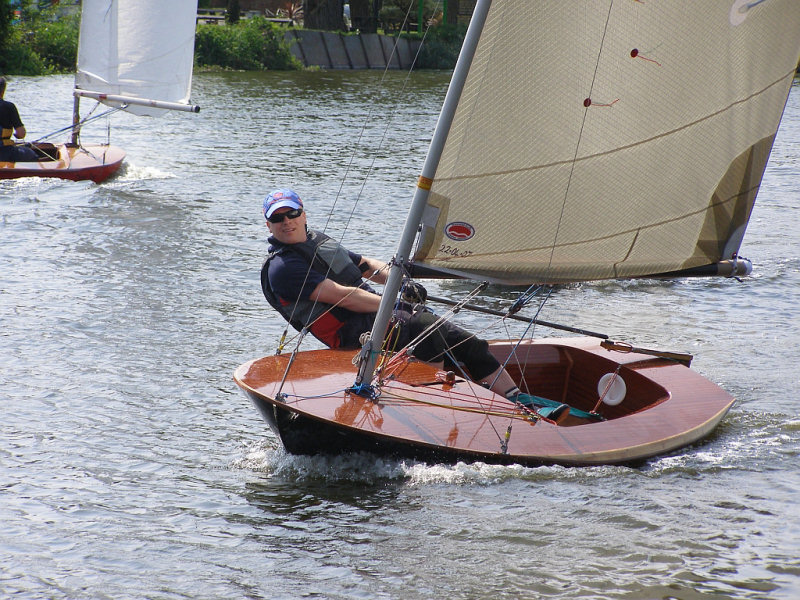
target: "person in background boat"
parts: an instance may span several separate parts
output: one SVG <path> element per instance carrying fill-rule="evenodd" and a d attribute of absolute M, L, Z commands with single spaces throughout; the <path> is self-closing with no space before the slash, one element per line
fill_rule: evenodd
<path fill-rule="evenodd" d="M 330 348 L 356 349 L 361 347 L 360 336 L 371 329 L 382 297 L 364 279 L 382 284 L 386 282 L 388 271 L 386 263 L 351 252 L 323 233 L 309 229 L 303 203 L 298 194 L 291 189 L 279 189 L 270 193 L 263 202 L 263 212 L 269 234 L 269 252 L 261 271 L 262 290 L 269 303 L 299 332 L 310 322 L 309 332 Z M 530 397 L 520 392 L 512 378 L 489 351 L 487 342 L 448 321 L 442 321 L 434 333 L 415 345 L 414 357 L 427 362 L 444 362 L 447 368 L 454 369 L 449 355 L 464 364 L 473 378 L 509 400 L 531 406 Z M 439 319 L 429 310 L 415 310 L 414 305 L 425 301 L 427 295 L 422 285 L 414 284 L 403 292 L 395 314 L 401 325 L 394 347 L 402 348 Z M 535 408 L 541 415 L 558 422 L 570 414 L 567 404 L 554 407 Z"/>
<path fill-rule="evenodd" d="M 16 144 L 12 139 L 12 135 L 20 140 L 26 136 L 26 130 L 19 116 L 16 106 L 12 103 L 3 99 L 7 83 L 5 78 L 0 77 L 0 148 L 0 161 L 11 162 L 37 162 L 37 155 L 32 148 Z"/>

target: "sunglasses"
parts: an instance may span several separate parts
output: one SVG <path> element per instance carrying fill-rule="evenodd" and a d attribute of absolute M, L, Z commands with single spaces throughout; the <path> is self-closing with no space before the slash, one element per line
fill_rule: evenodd
<path fill-rule="evenodd" d="M 302 215 L 304 209 L 298 208 L 282 213 L 278 213 L 274 214 L 266 218 L 270 223 L 275 224 L 281 223 L 287 218 L 291 219 L 295 219 Z"/>

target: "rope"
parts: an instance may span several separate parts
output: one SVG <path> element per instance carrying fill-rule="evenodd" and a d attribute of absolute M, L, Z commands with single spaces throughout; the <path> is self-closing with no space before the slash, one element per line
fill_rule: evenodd
<path fill-rule="evenodd" d="M 538 316 L 552 293 L 552 288 L 549 288 L 547 294 L 540 304 L 533 319 L 529 321 L 523 333 L 519 338 L 506 359 L 501 366 L 505 369 L 512 357 L 515 357 L 518 349 L 523 340 L 529 333 L 533 339 L 533 333 L 535 326 L 535 320 Z M 531 286 L 512 306 L 513 311 L 510 309 L 508 314 L 511 315 L 517 312 L 532 299 L 535 294 L 542 289 L 541 287 Z M 522 370 L 522 381 L 525 381 L 524 374 L 524 370 Z M 519 361 L 517 364 L 520 365 Z"/>
<path fill-rule="evenodd" d="M 591 413 L 598 414 L 598 410 L 604 399 L 613 385 L 616 381 L 622 366 L 619 363 L 613 375 L 609 380 L 603 391 L 600 395 L 598 400 L 591 412 Z"/>
<path fill-rule="evenodd" d="M 456 412 L 474 414 L 503 418 L 510 417 L 517 420 L 536 422 L 543 419 L 531 411 L 521 412 L 516 405 L 509 402 L 506 408 L 505 404 L 499 404 L 490 410 L 486 408 L 480 403 L 474 402 L 470 406 L 470 402 L 474 400 L 474 396 L 467 394 L 457 394 L 459 400 L 465 403 L 462 407 L 451 403 L 439 402 L 432 400 L 425 400 L 403 395 L 389 389 L 383 388 L 381 395 L 381 401 L 386 405 L 417 405 L 430 408 L 445 408 Z M 336 389 L 329 393 L 305 396 L 295 395 L 283 395 L 284 404 L 295 404 L 304 400 L 316 399 L 337 396 L 353 390 L 353 388 Z M 443 394 L 438 395 L 432 389 L 427 397 L 444 399 L 450 397 Z"/>

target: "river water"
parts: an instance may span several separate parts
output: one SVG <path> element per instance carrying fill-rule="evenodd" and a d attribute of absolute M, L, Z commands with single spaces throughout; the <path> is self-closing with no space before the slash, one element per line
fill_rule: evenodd
<path fill-rule="evenodd" d="M 230 376 L 237 364 L 274 351 L 283 326 L 261 295 L 257 276 L 266 246 L 260 200 L 273 187 L 292 185 L 304 197 L 312 225 L 344 233 L 346 246 L 386 260 L 391 256 L 448 80 L 448 73 L 317 72 L 313 73 L 203 73 L 195 76 L 193 99 L 204 107 L 198 115 L 171 113 L 157 120 L 116 114 L 111 120 L 111 140 L 129 153 L 121 174 L 103 185 L 32 179 L 0 182 L 0 597 L 65 599 L 182 598 L 444 598 L 787 599 L 800 597 L 800 528 L 796 519 L 799 495 L 800 271 L 796 258 L 800 223 L 800 89 L 795 86 L 741 253 L 754 261 L 754 275 L 742 281 L 606 282 L 558 290 L 540 317 L 602 332 L 633 343 L 695 353 L 694 368 L 733 393 L 739 401 L 708 441 L 638 467 L 532 468 L 377 461 L 369 457 L 323 459 L 287 456 Z M 6 97 L 19 105 L 32 140 L 69 123 L 71 77 L 13 78 Z M 441 296 L 463 292 L 468 284 L 431 283 L 428 290 Z M 489 288 L 484 300 L 496 304 L 511 292 Z M 84 140 L 106 138 L 103 124 L 86 131 Z M 473 329 L 484 326 L 480 316 L 464 315 L 461 323 Z"/>

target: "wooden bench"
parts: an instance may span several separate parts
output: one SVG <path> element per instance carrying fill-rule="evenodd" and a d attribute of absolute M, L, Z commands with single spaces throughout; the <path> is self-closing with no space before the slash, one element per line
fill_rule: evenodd
<path fill-rule="evenodd" d="M 225 9 L 202 8 L 197 8 L 196 23 L 198 24 L 202 23 L 207 24 L 216 24 L 224 20 L 226 11 Z"/>
<path fill-rule="evenodd" d="M 202 16 L 198 15 L 196 19 L 196 24 L 217 24 L 224 21 L 225 17 L 223 16 L 214 16 L 210 15 Z"/>
<path fill-rule="evenodd" d="M 198 9 L 198 13 L 196 17 L 196 24 L 219 24 L 225 21 L 225 10 L 209 9 Z M 282 25 L 291 26 L 293 25 L 293 20 L 289 18 L 269 17 L 265 17 L 266 20 L 270 22 Z M 246 16 L 242 15 L 241 19 L 248 18 L 254 16 L 260 16 L 260 12 L 252 16 L 251 11 Z"/>

